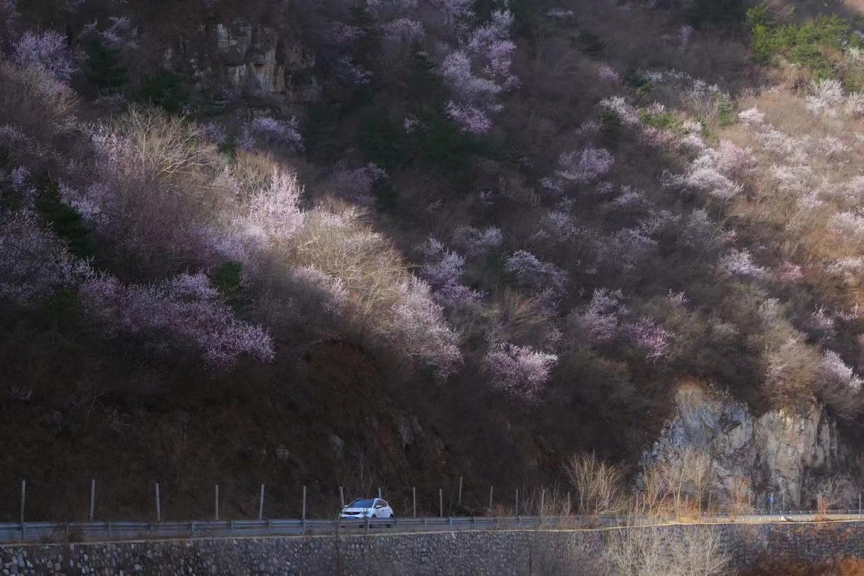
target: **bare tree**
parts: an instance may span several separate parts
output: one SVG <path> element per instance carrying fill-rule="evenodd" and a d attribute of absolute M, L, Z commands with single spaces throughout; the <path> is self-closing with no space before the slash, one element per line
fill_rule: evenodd
<path fill-rule="evenodd" d="M 684 466 L 684 471 L 689 487 L 694 495 L 699 515 L 701 516 L 703 500 L 707 487 L 712 475 L 713 469 L 712 463 L 709 453 L 702 451 L 689 451 L 687 459 L 683 462 Z"/>
<path fill-rule="evenodd" d="M 579 513 L 599 514 L 618 511 L 623 505 L 623 495 L 621 487 L 623 476 L 622 472 L 617 466 L 603 462 L 593 452 L 584 454 L 572 456 L 565 465 L 565 470 L 571 482 L 579 495 Z"/>
<path fill-rule="evenodd" d="M 826 514 L 832 509 L 837 507 L 842 500 L 842 489 L 836 480 L 832 478 L 825 478 L 819 484 L 817 496 L 817 507 L 820 515 Z"/>
<path fill-rule="evenodd" d="M 642 478 L 642 492 L 637 494 L 636 513 L 642 515 L 654 516 L 666 514 L 669 504 L 668 494 L 665 488 L 664 476 L 661 471 L 660 467 L 652 464 L 644 468 Z"/>
<path fill-rule="evenodd" d="M 712 474 L 712 463 L 708 453 L 689 447 L 680 452 L 668 455 L 664 458 L 651 463 L 646 469 L 646 479 L 650 479 L 652 492 L 651 496 L 655 506 L 664 503 L 666 494 L 671 498 L 675 514 L 680 517 L 685 512 L 691 497 L 701 514 L 702 501 Z M 660 493 L 665 493 L 661 498 Z"/>
<path fill-rule="evenodd" d="M 716 529 L 711 527 L 696 527 L 690 526 L 685 528 L 669 543 L 670 553 L 674 566 L 667 574 L 678 576 L 708 576 L 727 573 L 727 568 L 731 560 L 723 548 L 720 536 Z"/>
<path fill-rule="evenodd" d="M 751 487 L 749 479 L 741 476 L 737 476 L 732 479 L 730 487 L 728 491 L 727 501 L 728 515 L 734 517 L 752 512 L 751 497 Z"/>
<path fill-rule="evenodd" d="M 719 535 L 714 528 L 689 526 L 676 529 L 671 527 L 662 528 L 658 527 L 630 528 L 617 531 L 611 534 L 607 542 L 602 559 L 605 573 L 611 576 L 625 574 L 632 576 L 712 576 L 724 573 L 729 563 L 729 557 L 722 548 Z"/>

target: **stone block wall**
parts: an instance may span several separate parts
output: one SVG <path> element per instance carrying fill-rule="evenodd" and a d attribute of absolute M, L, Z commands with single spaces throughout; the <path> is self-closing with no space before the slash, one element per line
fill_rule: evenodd
<path fill-rule="evenodd" d="M 451 575 L 512 576 L 573 574 L 590 573 L 611 531 L 493 531 L 366 535 L 177 540 L 71 544 L 44 544 L 0 547 L 0 572 L 3 576 L 56 574 L 73 575 L 93 574 L 98 575 L 301 575 L 306 576 L 355 575 Z M 850 523 L 726 524 L 700 528 L 718 531 L 723 546 L 730 552 L 735 567 L 747 566 L 765 556 L 797 558 L 811 563 L 843 556 L 864 557 L 864 523 Z M 692 526 L 669 526 L 661 528 L 670 539 L 681 531 L 699 529 Z"/>

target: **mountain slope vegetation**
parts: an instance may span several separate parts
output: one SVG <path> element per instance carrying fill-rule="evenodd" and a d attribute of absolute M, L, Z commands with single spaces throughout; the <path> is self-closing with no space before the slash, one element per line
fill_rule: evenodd
<path fill-rule="evenodd" d="M 34 516 L 79 518 L 86 509 L 90 478 L 100 482 L 100 517 L 148 515 L 152 482 L 161 482 L 171 517 L 207 516 L 213 483 L 223 485 L 228 516 L 253 516 L 260 482 L 271 486 L 272 516 L 298 514 L 301 487 L 308 486 L 314 515 L 333 514 L 341 485 L 352 495 L 383 489 L 404 510 L 416 485 L 422 510 L 436 510 L 438 487 L 452 495 L 461 477 L 467 486 L 463 510 L 484 511 L 490 484 L 503 494 L 566 482 L 563 464 L 572 453 L 594 452 L 633 479 L 671 414 L 681 385 L 704 387 L 745 403 L 757 414 L 777 409 L 793 415 L 816 403 L 838 421 L 849 456 L 847 477 L 861 482 L 856 455 L 864 405 L 864 175 L 860 171 L 864 126 L 864 36 L 854 4 L 680 0 L 366 0 L 193 0 L 120 3 L 109 0 L 0 1 L 0 437 L 0 518 L 15 518 L 19 480 L 28 480 Z M 784 489 L 757 477 L 753 493 Z"/>

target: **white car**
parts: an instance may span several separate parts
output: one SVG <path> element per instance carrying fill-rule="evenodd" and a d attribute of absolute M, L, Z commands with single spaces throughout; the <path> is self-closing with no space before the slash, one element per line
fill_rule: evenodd
<path fill-rule="evenodd" d="M 372 499 L 356 499 L 345 507 L 340 514 L 340 519 L 390 519 L 395 517 L 393 510 L 385 500 L 378 498 Z"/>

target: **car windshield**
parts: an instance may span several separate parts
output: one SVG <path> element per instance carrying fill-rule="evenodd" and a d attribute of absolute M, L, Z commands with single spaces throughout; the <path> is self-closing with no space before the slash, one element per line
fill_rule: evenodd
<path fill-rule="evenodd" d="M 357 499 L 347 506 L 350 508 L 372 508 L 374 501 L 371 499 Z"/>

